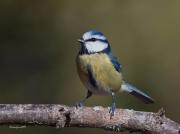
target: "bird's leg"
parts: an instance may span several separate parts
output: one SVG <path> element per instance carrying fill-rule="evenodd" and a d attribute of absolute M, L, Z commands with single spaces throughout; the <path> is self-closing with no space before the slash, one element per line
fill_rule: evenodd
<path fill-rule="evenodd" d="M 76 107 L 80 107 L 84 106 L 85 101 L 90 97 L 92 96 L 92 92 L 88 91 L 86 97 L 82 100 L 76 104 Z"/>
<path fill-rule="evenodd" d="M 116 107 L 115 100 L 115 93 L 113 92 L 111 93 L 112 99 L 112 103 L 111 107 L 109 111 L 110 115 L 110 117 L 111 119 L 113 115 L 114 116 L 115 111 Z"/>

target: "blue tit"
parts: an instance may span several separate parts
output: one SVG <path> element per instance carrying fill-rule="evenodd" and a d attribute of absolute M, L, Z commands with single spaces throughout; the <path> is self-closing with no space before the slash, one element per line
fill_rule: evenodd
<path fill-rule="evenodd" d="M 78 103 L 79 106 L 82 106 L 87 99 L 93 95 L 108 95 L 112 96 L 112 104 L 110 110 L 111 117 L 112 115 L 113 117 L 115 110 L 116 107 L 115 102 L 115 94 L 121 91 L 129 93 L 142 100 L 146 103 L 153 103 L 154 101 L 153 99 L 135 87 L 123 80 L 122 73 L 122 66 L 118 61 L 117 59 L 112 53 L 110 45 L 106 37 L 100 32 L 93 30 L 91 30 L 83 34 L 82 38 L 79 39 L 80 45 L 80 49 L 76 59 L 77 67 L 77 71 L 79 75 L 80 79 L 85 87 L 87 88 L 87 95 L 83 100 Z"/>

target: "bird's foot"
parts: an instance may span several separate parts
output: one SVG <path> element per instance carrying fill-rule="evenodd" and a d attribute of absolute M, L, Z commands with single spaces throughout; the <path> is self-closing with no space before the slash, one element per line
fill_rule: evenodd
<path fill-rule="evenodd" d="M 110 115 L 110 118 L 111 120 L 114 115 L 116 107 L 116 104 L 113 102 L 109 111 Z"/>
<path fill-rule="evenodd" d="M 82 101 L 79 102 L 75 104 L 76 108 L 83 107 L 84 106 L 84 102 Z"/>

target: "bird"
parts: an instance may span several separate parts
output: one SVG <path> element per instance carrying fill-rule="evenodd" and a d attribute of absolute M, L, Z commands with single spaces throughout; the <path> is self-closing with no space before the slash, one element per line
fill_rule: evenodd
<path fill-rule="evenodd" d="M 111 96 L 112 98 L 112 103 L 109 112 L 111 117 L 114 116 L 116 107 L 115 101 L 115 97 L 117 93 L 125 92 L 130 94 L 138 98 L 147 104 L 154 103 L 154 99 L 149 96 L 145 93 L 140 90 L 123 79 L 122 72 L 122 66 L 118 61 L 118 60 L 113 54 L 111 48 L 111 46 L 107 39 L 102 32 L 101 32 L 94 30 L 90 30 L 86 32 L 85 32 L 80 39 L 78 39 L 79 45 L 80 43 L 79 51 L 76 57 L 76 61 L 77 71 L 80 79 L 83 84 L 86 88 L 87 89 L 87 93 L 85 97 L 78 104 L 77 102 L 77 106 L 82 107 L 87 99 L 93 95 L 100 95 Z"/>

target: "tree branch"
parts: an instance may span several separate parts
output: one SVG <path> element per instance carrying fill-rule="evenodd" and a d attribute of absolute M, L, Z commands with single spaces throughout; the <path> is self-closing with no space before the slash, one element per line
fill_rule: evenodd
<path fill-rule="evenodd" d="M 142 133 L 165 134 L 180 134 L 180 125 L 177 123 L 165 117 L 164 112 L 161 111 L 157 113 L 147 112 L 136 111 L 125 109 L 117 109 L 112 119 L 110 119 L 109 110 L 105 108 L 99 106 L 93 107 L 81 107 L 83 108 L 69 107 L 64 105 L 46 104 L 0 104 L 0 125 L 5 125 L 12 126 L 10 125 L 31 126 L 38 126 L 36 125 L 45 126 L 50 126 L 59 128 L 68 127 L 80 127 L 99 128 L 107 130 L 118 131 L 123 131 L 127 130 L 132 132 L 137 131 Z"/>

